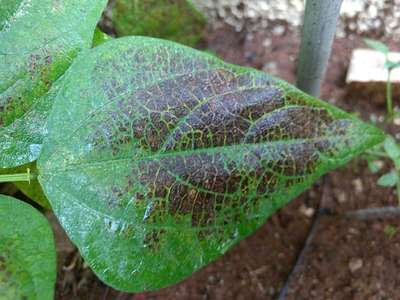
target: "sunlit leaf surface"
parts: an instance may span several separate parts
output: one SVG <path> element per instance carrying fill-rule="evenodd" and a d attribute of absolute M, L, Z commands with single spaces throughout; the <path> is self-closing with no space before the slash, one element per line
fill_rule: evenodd
<path fill-rule="evenodd" d="M 45 95 L 51 87 L 53 82 L 59 78 L 69 66 L 72 60 L 81 49 L 90 48 L 95 26 L 107 0 L 71 0 L 67 1 L 49 0 L 0 0 L 0 168 L 14 167 L 35 160 L 38 156 L 40 150 L 47 114 L 54 96 Z"/>
<path fill-rule="evenodd" d="M 0 300 L 53 300 L 54 290 L 56 275 L 56 255 L 52 231 L 47 221 L 39 212 L 29 205 L 16 199 L 6 196 L 0 195 Z"/>
<path fill-rule="evenodd" d="M 81 55 L 63 78 L 63 87 L 58 95 L 49 120 L 49 133 L 39 160 L 40 181 L 60 221 L 89 264 L 104 281 L 119 289 L 133 291 L 157 289 L 178 282 L 227 251 L 230 247 L 254 231 L 273 213 L 311 185 L 322 174 L 347 162 L 354 156 L 383 139 L 379 131 L 328 104 L 305 95 L 291 86 L 256 70 L 228 65 L 214 57 L 174 43 L 148 38 L 133 37 L 110 41 Z"/>

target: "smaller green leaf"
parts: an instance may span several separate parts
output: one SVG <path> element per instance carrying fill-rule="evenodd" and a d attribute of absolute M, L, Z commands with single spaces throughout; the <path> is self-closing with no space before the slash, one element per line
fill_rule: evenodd
<path fill-rule="evenodd" d="M 375 161 L 368 161 L 368 166 L 369 170 L 373 173 L 375 173 L 379 172 L 382 168 L 382 164 L 378 161 L 374 160 Z"/>
<path fill-rule="evenodd" d="M 29 205 L 14 198 L 0 195 L 0 300 L 18 300 L 22 299 L 31 300 L 51 300 L 54 296 L 54 290 L 56 275 L 56 260 L 54 240 L 52 231 L 47 221 L 39 212 Z"/>
<path fill-rule="evenodd" d="M 384 148 L 386 152 L 392 160 L 396 160 L 400 159 L 400 146 L 396 143 L 395 139 L 391 136 L 387 136 L 385 139 L 384 144 Z"/>
<path fill-rule="evenodd" d="M 390 50 L 389 49 L 385 44 L 381 42 L 376 40 L 370 39 L 365 38 L 364 41 L 367 45 L 369 47 L 373 49 L 386 55 L 387 54 L 388 54 Z"/>
<path fill-rule="evenodd" d="M 396 226 L 389 224 L 387 225 L 386 225 L 384 229 L 384 233 L 390 238 L 392 238 L 397 234 L 398 230 L 398 228 Z"/>
<path fill-rule="evenodd" d="M 399 179 L 397 172 L 393 171 L 390 172 L 380 177 L 377 183 L 378 183 L 379 186 L 386 187 L 392 187 L 396 185 Z"/>
<path fill-rule="evenodd" d="M 400 61 L 395 62 L 393 61 L 388 60 L 387 62 L 386 60 L 384 67 L 385 65 L 385 68 L 392 70 L 397 68 L 400 67 Z"/>

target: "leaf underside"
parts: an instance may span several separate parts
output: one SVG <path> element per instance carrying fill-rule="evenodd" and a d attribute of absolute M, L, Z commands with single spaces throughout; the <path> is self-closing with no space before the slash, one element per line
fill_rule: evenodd
<path fill-rule="evenodd" d="M 192 3 L 187 0 L 116 0 L 113 10 L 113 23 L 119 36 L 138 35 L 156 37 L 175 41 L 190 46 L 196 45 L 201 38 L 206 23 L 204 17 L 195 7 Z"/>
<path fill-rule="evenodd" d="M 53 299 L 56 274 L 56 260 L 55 249 L 52 230 L 43 216 L 31 206 L 16 199 L 1 195 L 0 197 L 0 299 L 5 300 L 49 300 Z"/>
<path fill-rule="evenodd" d="M 7 0 L 0 2 L 0 135 L 0 168 L 9 168 L 21 165 L 37 159 L 45 130 L 45 122 L 55 94 L 46 95 L 53 83 L 63 74 L 79 51 L 86 48 L 90 48 L 94 30 L 99 17 L 107 0 L 73 0 L 65 1 L 43 0 Z"/>
<path fill-rule="evenodd" d="M 49 133 L 39 160 L 40 181 L 55 212 L 71 239 L 76 243 L 85 259 L 101 279 L 116 288 L 128 291 L 154 290 L 176 283 L 223 254 L 233 245 L 253 232 L 273 213 L 311 185 L 322 174 L 347 162 L 361 151 L 382 140 L 380 132 L 355 118 L 323 102 L 305 95 L 288 84 L 255 70 L 228 65 L 214 57 L 174 43 L 150 38 L 133 37 L 114 40 L 89 51 L 77 59 L 63 80 L 63 88 L 58 95 L 49 120 Z"/>

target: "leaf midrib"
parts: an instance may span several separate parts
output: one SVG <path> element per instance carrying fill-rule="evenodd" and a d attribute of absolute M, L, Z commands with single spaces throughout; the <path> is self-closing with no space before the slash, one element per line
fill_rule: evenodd
<path fill-rule="evenodd" d="M 280 145 L 288 145 L 303 144 L 309 142 L 317 142 L 327 140 L 341 140 L 344 135 L 328 135 L 319 137 L 304 139 L 295 139 L 272 141 L 265 143 L 238 144 L 208 148 L 204 148 L 180 151 L 172 151 L 164 153 L 158 153 L 156 152 L 146 156 L 139 157 L 134 161 L 137 162 L 159 160 L 168 157 L 183 156 L 187 156 L 195 154 L 203 154 L 201 153 L 211 154 L 218 153 L 222 149 L 250 148 L 263 147 L 267 147 L 269 146 L 274 147 Z M 47 160 L 45 166 L 41 168 L 42 170 L 41 175 L 47 175 L 58 174 L 69 171 L 82 168 L 89 168 L 87 167 L 95 168 L 99 165 L 105 165 L 118 163 L 122 163 L 126 165 L 126 162 L 131 162 L 134 157 L 122 157 L 118 158 L 108 159 L 102 161 L 88 162 L 80 164 L 79 163 L 73 164 L 68 164 L 71 168 L 60 168 L 59 164 L 56 164 L 53 168 L 51 160 Z M 81 168 L 72 168 L 77 166 Z"/>

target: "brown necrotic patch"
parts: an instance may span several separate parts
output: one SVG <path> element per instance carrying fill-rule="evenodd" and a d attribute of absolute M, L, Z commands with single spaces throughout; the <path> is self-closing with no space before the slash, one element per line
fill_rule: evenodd
<path fill-rule="evenodd" d="M 138 201 L 151 201 L 159 204 L 154 206 L 152 222 L 161 223 L 164 215 L 191 215 L 193 226 L 221 225 L 227 220 L 240 220 L 239 216 L 244 216 L 248 211 L 256 208 L 259 201 L 278 191 L 286 191 L 296 184 L 304 182 L 307 176 L 316 171 L 320 162 L 321 155 L 329 152 L 334 145 L 326 141 L 304 142 L 291 145 L 283 144 L 272 146 L 257 146 L 239 151 L 235 150 L 210 153 L 199 153 L 164 157 L 156 160 L 138 162 L 130 175 L 136 179 L 136 188 L 132 187 L 137 193 L 132 193 Z M 137 186 L 141 187 L 140 192 Z"/>
<path fill-rule="evenodd" d="M 110 106 L 106 116 L 98 116 L 102 119 L 100 128 L 95 125 L 95 133 L 92 137 L 98 147 L 111 147 L 116 153 L 120 144 L 126 144 L 134 140 L 144 149 L 155 151 L 185 150 L 230 145 L 240 143 L 253 122 L 264 115 L 284 105 L 284 99 L 281 91 L 269 85 L 269 81 L 265 81 L 263 86 L 254 86 L 254 80 L 249 74 L 236 75 L 229 71 L 222 69 L 218 69 L 179 76 L 161 81 L 144 89 L 129 93 L 118 91 L 121 96 L 114 99 Z"/>
<path fill-rule="evenodd" d="M 310 139 L 320 137 L 326 135 L 329 127 L 334 120 L 327 112 L 326 110 L 319 108 L 299 106 L 299 107 L 293 106 L 295 107 L 287 107 L 265 115 L 258 119 L 247 132 L 244 142 L 249 143 L 256 143 L 272 141 L 278 141 L 296 139 Z"/>
<path fill-rule="evenodd" d="M 137 153 L 144 153 L 132 161 L 133 166 L 131 174 L 126 179 L 127 187 L 112 190 L 114 197 L 109 206 L 118 205 L 118 201 L 127 195 L 141 205 L 152 203 L 152 209 L 146 213 L 145 222 L 160 225 L 169 216 L 191 216 L 192 226 L 206 228 L 223 226 L 228 223 L 240 222 L 250 211 L 256 209 L 260 201 L 267 199 L 276 192 L 287 193 L 296 185 L 302 184 L 312 174 L 318 170 L 323 156 L 331 157 L 342 145 L 335 144 L 330 137 L 337 135 L 345 135 L 349 125 L 342 121 L 335 121 L 324 108 L 308 106 L 300 94 L 287 94 L 272 83 L 269 78 L 245 73 L 239 74 L 223 68 L 204 70 L 207 64 L 194 68 L 196 63 L 188 59 L 182 65 L 173 60 L 167 67 L 160 53 L 143 73 L 137 73 L 128 80 L 116 77 L 110 82 L 100 82 L 108 98 L 107 111 L 90 117 L 95 134 L 89 137 L 97 149 L 117 155 L 127 146 L 134 147 Z M 148 236 L 148 243 L 158 243 L 160 236 L 151 232 Z M 126 65 L 117 63 L 118 73 L 131 72 Z M 140 60 L 144 54 L 139 52 L 125 54 Z M 161 65 L 154 70 L 154 61 L 158 61 Z"/>

